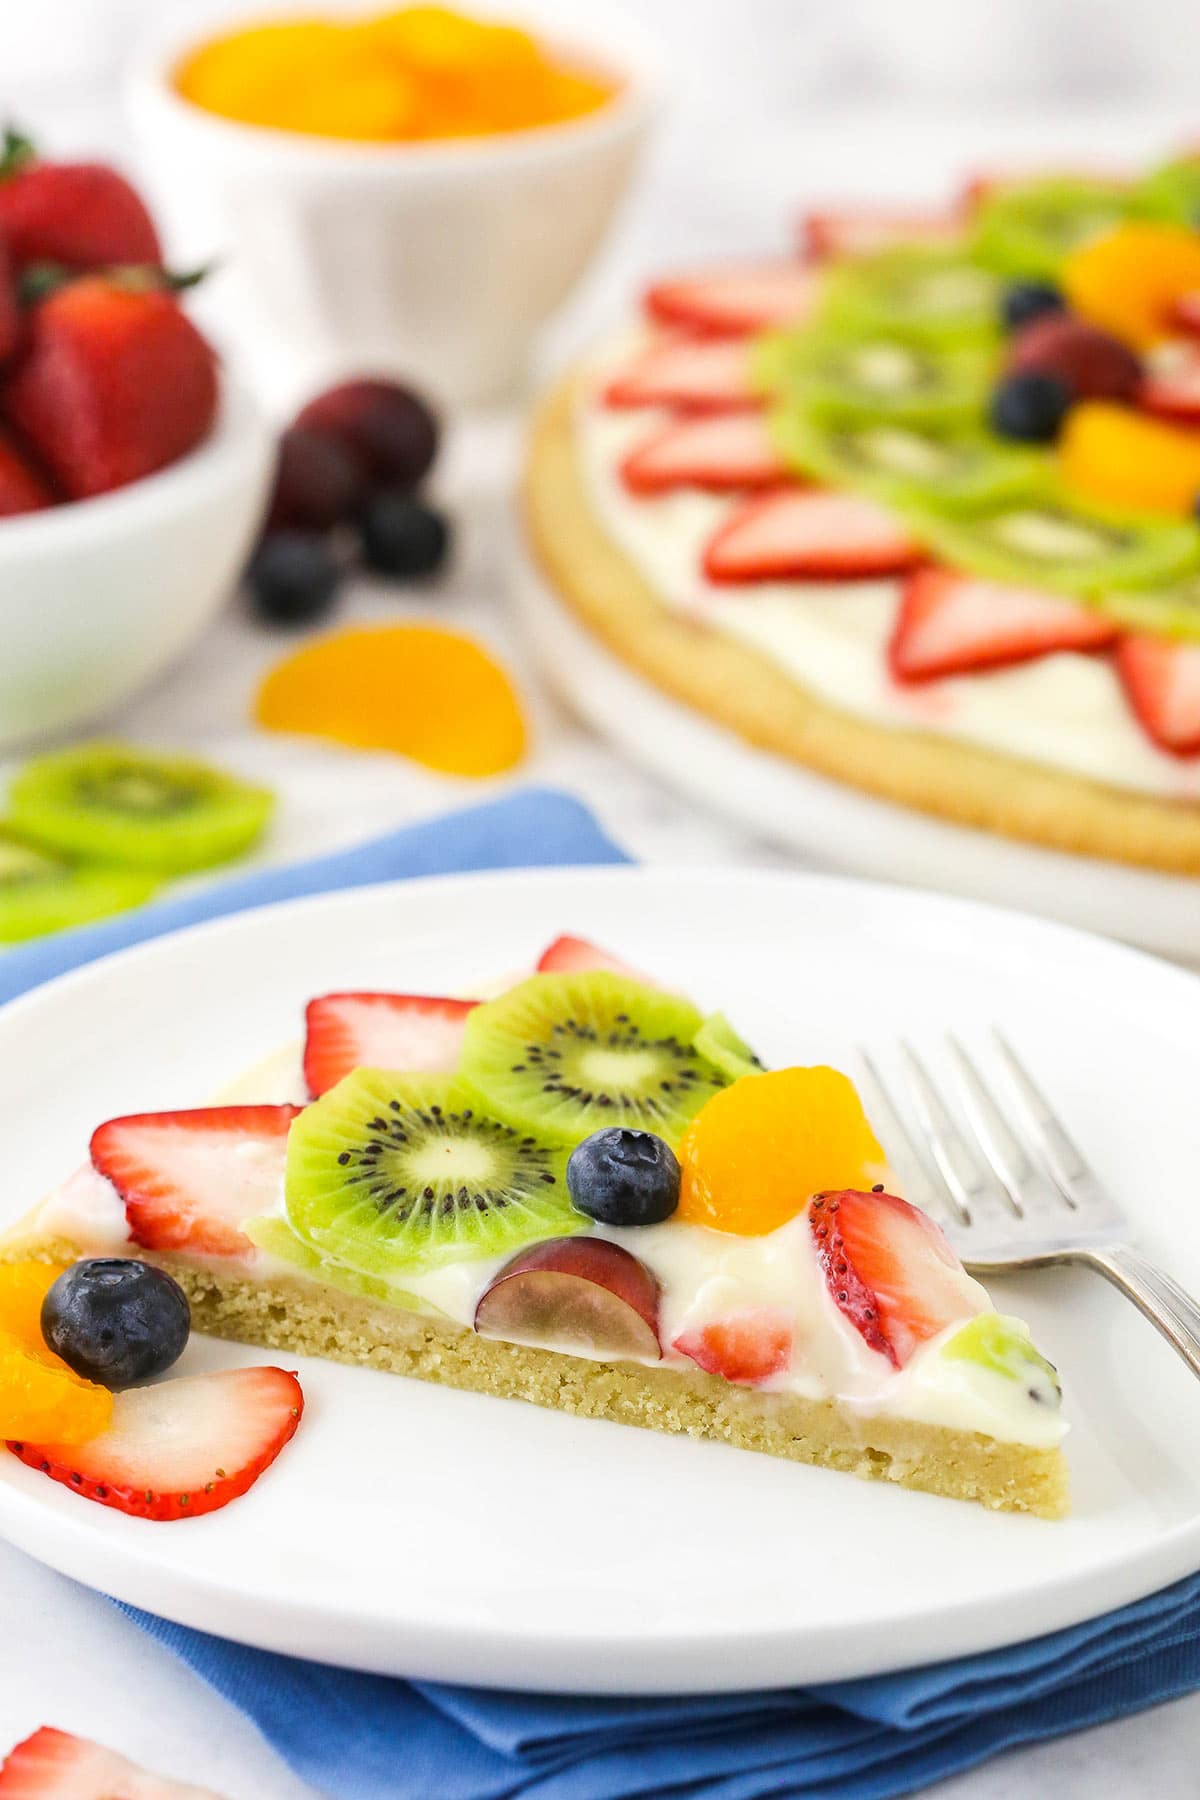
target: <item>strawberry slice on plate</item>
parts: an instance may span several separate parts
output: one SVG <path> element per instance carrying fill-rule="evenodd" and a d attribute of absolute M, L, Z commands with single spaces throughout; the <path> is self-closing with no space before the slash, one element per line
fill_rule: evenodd
<path fill-rule="evenodd" d="M 645 295 L 645 308 L 656 321 L 715 335 L 744 335 L 786 325 L 803 323 L 815 311 L 820 277 L 799 262 L 779 261 L 755 264 L 718 266 L 686 273 L 654 284 Z"/>
<path fill-rule="evenodd" d="M 646 982 L 646 978 L 619 958 L 588 940 L 571 934 L 563 934 L 556 938 L 543 952 L 536 965 L 536 973 L 608 972 Z"/>
<path fill-rule="evenodd" d="M 817 1195 L 809 1202 L 808 1218 L 818 1262 L 834 1302 L 871 1347 L 898 1368 L 904 1366 L 921 1343 L 977 1311 L 976 1289 L 935 1221 L 908 1202 L 883 1192 L 848 1190 Z"/>
<path fill-rule="evenodd" d="M 319 996 L 307 1004 L 304 1073 L 311 1096 L 316 1099 L 353 1070 L 365 1067 L 428 1073 L 451 1073 L 458 1064 L 466 1018 L 477 1001 L 442 997 L 370 992 L 346 992 Z"/>
<path fill-rule="evenodd" d="M 1153 356 L 1136 392 L 1136 402 L 1142 409 L 1159 417 L 1182 424 L 1200 424 L 1200 343 L 1174 343 Z"/>
<path fill-rule="evenodd" d="M 920 548 L 896 517 L 871 499 L 846 492 L 809 488 L 797 483 L 742 503 L 712 535 L 704 551 L 704 570 L 711 581 L 725 584 L 784 578 L 850 580 L 898 573 L 913 567 L 921 555 Z"/>
<path fill-rule="evenodd" d="M 1152 742 L 1176 756 L 1191 756 L 1200 752 L 1200 645 L 1143 634 L 1132 634 L 1121 639 L 1115 654 L 1116 667 L 1132 709 Z"/>
<path fill-rule="evenodd" d="M 682 420 L 652 434 L 625 457 L 620 466 L 620 476 L 627 490 L 637 496 L 657 495 L 682 487 L 721 492 L 775 485 L 789 474 L 773 442 L 762 415 L 754 413 L 739 413 Z"/>
<path fill-rule="evenodd" d="M 1110 643 L 1118 636 L 1116 627 L 1095 610 L 1054 594 L 996 583 L 940 568 L 916 570 L 905 585 L 888 653 L 891 672 L 901 682 L 912 683 L 1019 663 L 1055 652 L 1094 650 Z"/>
<path fill-rule="evenodd" d="M 282 1186 L 288 1129 L 298 1106 L 233 1106 L 118 1117 L 98 1127 L 90 1142 L 93 1167 L 113 1183 L 124 1202 L 131 1238 L 143 1247 L 159 1250 L 182 1250 L 213 1256 L 248 1254 L 252 1247 L 240 1228 L 244 1219 L 272 1208 Z"/>
<path fill-rule="evenodd" d="M 109 1428 L 85 1444 L 69 1446 L 10 1441 L 8 1447 L 23 1462 L 86 1498 L 142 1518 L 163 1521 L 192 1517 L 218 1510 L 248 1490 L 296 1432 L 303 1410 L 304 1398 L 297 1377 L 274 1366 L 257 1366 L 172 1379 L 116 1394 Z"/>
<path fill-rule="evenodd" d="M 709 338 L 682 336 L 666 338 L 651 345 L 612 377 L 602 394 L 603 403 L 611 408 L 667 407 L 686 412 L 702 413 L 747 410 L 761 406 L 762 400 L 750 384 L 748 346 L 738 338 Z"/>
<path fill-rule="evenodd" d="M 672 1341 L 672 1349 L 688 1357 L 707 1373 L 716 1374 L 731 1382 L 752 1385 L 786 1370 L 790 1362 L 793 1345 L 792 1323 L 784 1314 L 765 1308 L 744 1311 L 682 1333 Z"/>
<path fill-rule="evenodd" d="M 955 241 L 964 231 L 963 213 L 956 208 L 918 210 L 863 204 L 809 212 L 800 221 L 800 239 L 803 253 L 817 261 L 850 257 L 865 257 L 916 241 L 926 244 Z"/>
<path fill-rule="evenodd" d="M 221 1800 L 214 1791 L 156 1776 L 102 1745 L 49 1726 L 43 1726 L 13 1748 L 0 1767 L 0 1797 L 4 1800 Z"/>

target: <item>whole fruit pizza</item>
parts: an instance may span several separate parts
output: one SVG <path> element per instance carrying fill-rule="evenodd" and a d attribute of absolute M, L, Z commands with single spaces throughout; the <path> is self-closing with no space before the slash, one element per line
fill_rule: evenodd
<path fill-rule="evenodd" d="M 865 208 L 810 214 L 796 260 L 675 272 L 649 286 L 636 317 L 546 395 L 533 431 L 524 484 L 525 519 L 536 559 L 558 596 L 594 634 L 650 681 L 759 747 L 895 802 L 1048 847 L 1186 874 L 1200 870 L 1200 149 L 1136 178 L 1055 173 L 976 180 L 945 210 L 906 214 Z"/>

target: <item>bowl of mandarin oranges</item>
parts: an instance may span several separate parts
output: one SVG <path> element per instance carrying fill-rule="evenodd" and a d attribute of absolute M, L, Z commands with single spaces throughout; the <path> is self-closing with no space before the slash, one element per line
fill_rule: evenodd
<path fill-rule="evenodd" d="M 567 297 L 594 255 L 621 201 L 658 108 L 656 60 L 635 27 L 608 21 L 580 35 L 562 33 L 553 6 L 508 13 L 413 5 L 394 10 L 348 10 L 335 0 L 317 0 L 324 10 L 257 16 L 219 10 L 146 44 L 132 66 L 127 97 L 134 125 L 159 169 L 204 203 L 226 254 L 248 277 L 275 329 L 301 354 L 325 365 L 369 365 L 383 372 L 417 369 L 439 401 L 473 403 L 509 397 L 520 385 L 538 328 Z"/>

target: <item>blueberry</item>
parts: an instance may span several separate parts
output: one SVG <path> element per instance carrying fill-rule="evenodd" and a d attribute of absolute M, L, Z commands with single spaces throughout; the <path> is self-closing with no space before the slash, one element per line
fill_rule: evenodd
<path fill-rule="evenodd" d="M 359 518 L 364 559 L 368 566 L 378 573 L 397 579 L 417 579 L 432 574 L 443 561 L 449 542 L 449 527 L 441 515 L 409 495 L 382 489 L 368 499 Z"/>
<path fill-rule="evenodd" d="M 1072 391 L 1065 382 L 1053 375 L 1036 371 L 1027 371 L 1008 375 L 993 392 L 990 410 L 990 422 L 994 431 L 1002 437 L 1028 442 L 1049 442 L 1056 438 L 1073 400 Z"/>
<path fill-rule="evenodd" d="M 260 616 L 273 623 L 298 624 L 315 620 L 329 608 L 340 583 L 340 569 L 330 547 L 321 537 L 306 532 L 290 529 L 270 532 L 263 539 L 248 569 L 248 579 L 254 604 Z"/>
<path fill-rule="evenodd" d="M 148 1263 L 122 1258 L 97 1258 L 77 1262 L 56 1279 L 45 1296 L 41 1314 L 42 1334 L 49 1348 L 81 1376 L 111 1389 L 122 1389 L 157 1376 L 173 1365 L 187 1344 L 190 1328 L 190 1308 L 184 1292 L 172 1277 Z"/>
<path fill-rule="evenodd" d="M 569 1194 L 577 1209 L 600 1222 L 618 1226 L 640 1226 L 662 1222 L 677 1209 L 681 1176 L 680 1165 L 667 1143 L 650 1132 L 611 1126 L 593 1134 L 578 1145 L 569 1158 L 566 1177 Z"/>
<path fill-rule="evenodd" d="M 1066 310 L 1066 303 L 1061 291 L 1050 282 L 1029 280 L 1011 283 L 1005 290 L 1000 304 L 1003 326 L 1010 332 L 1019 330 L 1036 318 Z"/>

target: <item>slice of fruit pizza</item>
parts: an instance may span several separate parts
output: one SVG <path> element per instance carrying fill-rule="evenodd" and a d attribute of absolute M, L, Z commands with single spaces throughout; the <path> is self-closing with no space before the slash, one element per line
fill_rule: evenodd
<path fill-rule="evenodd" d="M 176 1518 L 216 1448 L 223 1402 L 194 1377 L 118 1393 L 97 1421 L 90 1381 L 120 1387 L 143 1369 L 141 1354 L 104 1339 L 103 1295 L 128 1278 L 156 1369 L 177 1355 L 178 1309 L 153 1284 L 162 1271 L 184 1292 L 199 1328 L 283 1350 L 328 1357 L 597 1417 L 697 1436 L 1004 1509 L 1056 1516 L 1067 1509 L 1059 1381 L 1020 1321 L 998 1314 L 929 1216 L 902 1198 L 851 1081 L 831 1067 L 766 1069 L 724 1016 L 702 1012 L 578 937 L 560 938 L 533 973 L 488 1001 L 354 991 L 311 999 L 305 1042 L 241 1080 L 218 1107 L 108 1119 L 92 1135 L 90 1160 L 10 1235 L 3 1252 L 27 1273 L 39 1258 L 69 1267 L 49 1291 L 41 1316 L 46 1355 L 63 1359 L 72 1447 L 46 1448 L 53 1420 L 15 1431 L 0 1358 L 0 1431 L 25 1462 L 95 1498 L 149 1486 L 167 1499 L 125 1509 Z M 214 1507 L 255 1478 L 296 1426 L 300 1392 L 281 1370 L 237 1371 L 225 1416 L 226 1459 L 201 1492 Z M 188 1427 L 165 1456 L 156 1445 L 154 1400 L 172 1389 Z"/>

